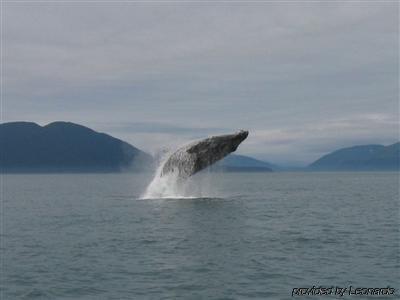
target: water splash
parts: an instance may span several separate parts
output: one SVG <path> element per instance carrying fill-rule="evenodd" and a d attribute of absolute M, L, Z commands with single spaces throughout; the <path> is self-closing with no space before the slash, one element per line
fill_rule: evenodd
<path fill-rule="evenodd" d="M 177 169 L 164 175 L 162 172 L 166 162 L 170 156 L 171 152 L 167 153 L 164 153 L 159 162 L 159 164 L 152 180 L 141 197 L 143 199 L 175 198 L 200 198 L 209 196 L 210 186 L 209 180 L 206 172 L 199 176 L 190 177 L 186 179 L 182 178 Z M 181 162 L 191 158 L 182 151 Z M 186 163 L 190 163 L 188 160 Z"/>

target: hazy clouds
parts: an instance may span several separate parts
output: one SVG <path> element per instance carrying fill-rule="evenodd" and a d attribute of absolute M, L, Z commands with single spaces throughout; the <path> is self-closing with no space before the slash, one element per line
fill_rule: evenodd
<path fill-rule="evenodd" d="M 160 148 L 210 134 L 228 132 L 241 128 L 250 129 L 250 137 L 240 148 L 239 152 L 278 162 L 307 162 L 334 148 L 359 143 L 391 143 L 398 139 L 399 112 L 398 99 L 398 4 L 394 2 L 270 3 L 172 3 L 63 3 L 4 3 L 3 69 L 4 81 L 3 121 L 30 120 L 43 124 L 55 120 L 71 120 L 120 137 L 145 150 Z"/>

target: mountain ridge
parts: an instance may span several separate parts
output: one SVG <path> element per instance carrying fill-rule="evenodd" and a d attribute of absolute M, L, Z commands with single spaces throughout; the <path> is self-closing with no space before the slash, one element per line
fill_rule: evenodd
<path fill-rule="evenodd" d="M 307 166 L 308 170 L 318 170 L 322 171 L 326 170 L 330 171 L 334 170 L 341 171 L 358 171 L 391 170 L 399 170 L 400 158 L 400 142 L 399 142 L 386 146 L 377 144 L 363 145 L 359 145 L 338 149 L 327 154 L 321 157 Z"/>
<path fill-rule="evenodd" d="M 0 124 L 0 169 L 4 172 L 107 172 L 148 170 L 154 168 L 154 158 L 145 152 L 122 140 L 112 136 L 72 122 L 57 121 L 41 126 L 33 122 L 20 121 Z M 377 144 L 359 145 L 338 149 L 322 156 L 304 168 L 295 170 L 300 171 L 359 171 L 400 170 L 400 142 L 385 146 Z M 248 156 L 237 154 L 231 154 L 212 166 L 211 170 L 233 172 L 241 171 L 256 172 L 263 172 L 291 170 Z"/>
<path fill-rule="evenodd" d="M 121 140 L 104 133 L 97 132 L 87 127 L 70 122 L 57 121 L 41 126 L 32 122 L 13 122 L 0 124 L 0 143 L 1 151 L 0 166 L 2 170 L 8 172 L 33 171 L 51 171 L 58 172 L 73 171 L 80 172 L 88 171 L 109 172 L 118 171 L 122 169 L 144 169 L 146 164 L 150 164 L 152 160 L 151 156 L 143 151 Z"/>

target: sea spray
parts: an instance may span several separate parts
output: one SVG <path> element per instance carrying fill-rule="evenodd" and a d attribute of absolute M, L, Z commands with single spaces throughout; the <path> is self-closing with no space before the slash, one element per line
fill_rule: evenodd
<path fill-rule="evenodd" d="M 180 177 L 178 172 L 171 172 L 167 174 L 161 174 L 165 164 L 172 152 L 165 152 L 158 158 L 158 166 L 152 180 L 141 197 L 143 199 L 175 198 L 193 198 L 210 197 L 211 194 L 209 170 L 206 170 L 200 174 L 184 179 Z"/>
<path fill-rule="evenodd" d="M 158 155 L 158 166 L 156 169 L 153 179 L 147 187 L 141 198 L 144 199 L 165 198 L 169 198 L 184 197 L 184 184 L 179 178 L 178 174 L 172 172 L 166 175 L 162 175 L 162 170 L 165 163 L 170 155 L 170 151 L 164 151 Z"/>

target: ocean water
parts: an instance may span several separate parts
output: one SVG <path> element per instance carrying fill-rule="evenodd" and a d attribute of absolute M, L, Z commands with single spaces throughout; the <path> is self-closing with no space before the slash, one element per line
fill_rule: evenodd
<path fill-rule="evenodd" d="M 147 175 L 123 174 L 74 174 L 2 175 L 1 250 L 1 299 L 296 299 L 366 299 L 362 296 L 292 297 L 293 288 L 319 286 L 395 288 L 397 296 L 375 298 L 394 299 L 400 295 L 399 254 L 399 173 L 206 173 L 193 178 L 187 198 L 140 199 L 150 179 Z"/>

